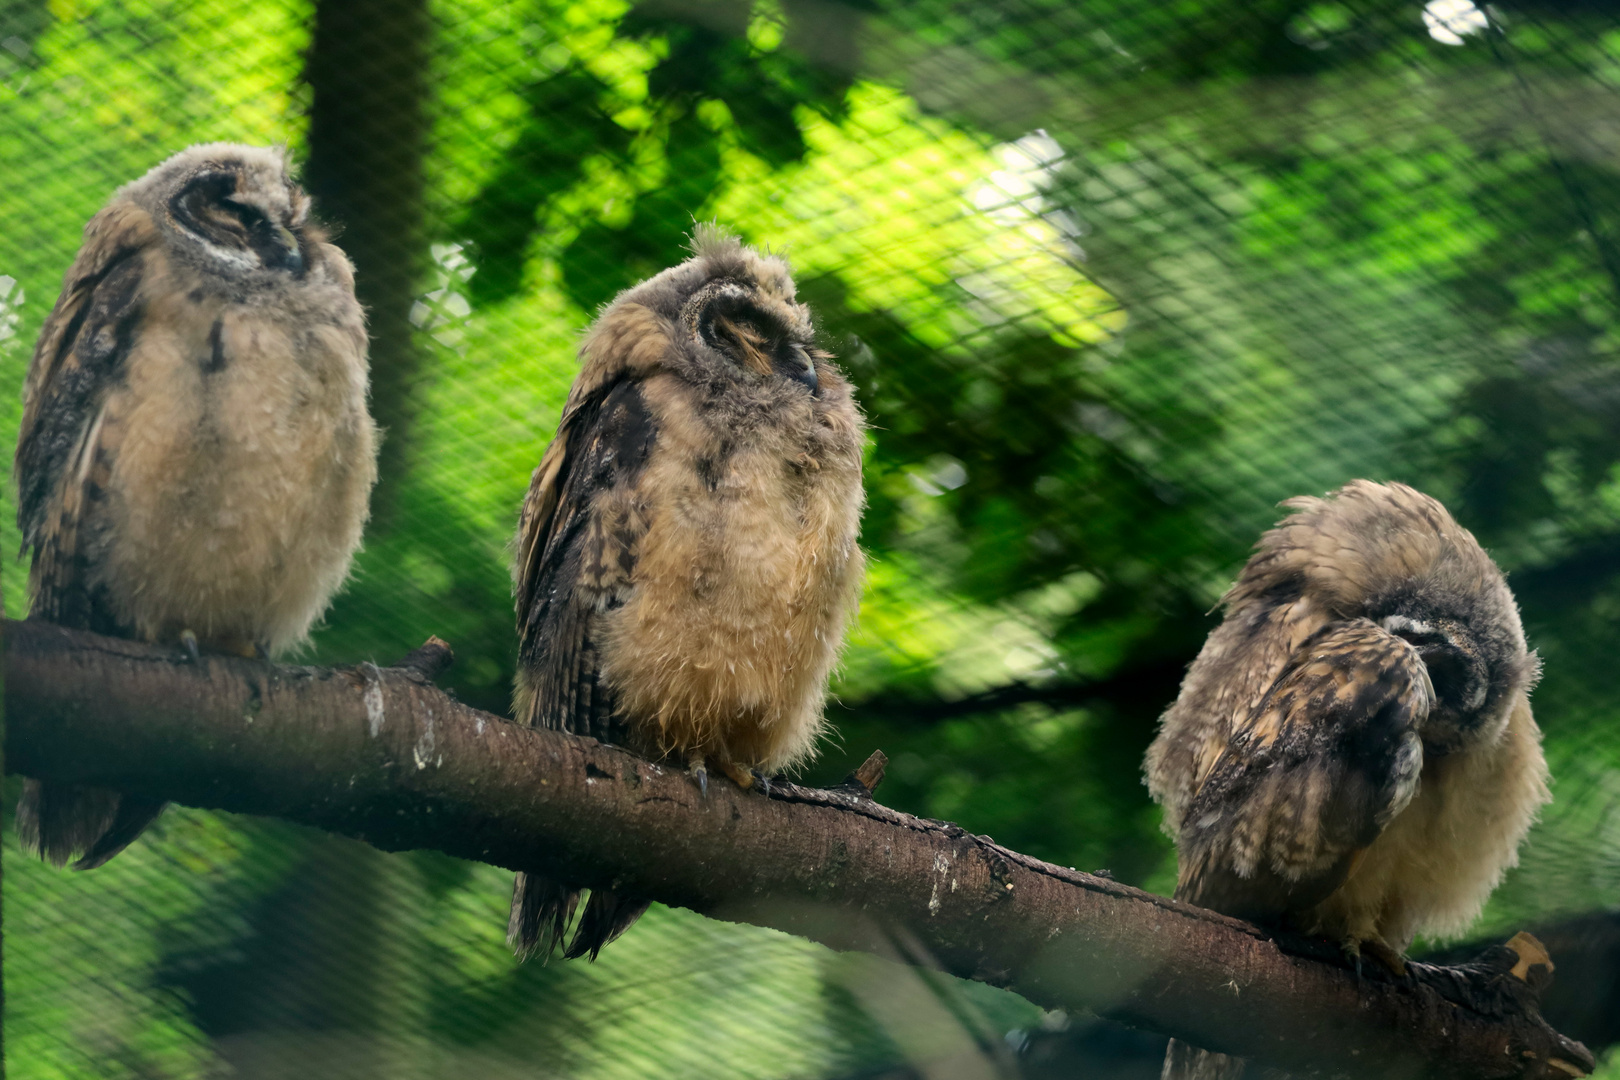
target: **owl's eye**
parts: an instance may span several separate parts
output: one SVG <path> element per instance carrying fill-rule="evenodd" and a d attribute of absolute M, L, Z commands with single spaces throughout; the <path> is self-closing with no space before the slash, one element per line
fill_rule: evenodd
<path fill-rule="evenodd" d="M 728 280 L 707 285 L 689 300 L 683 317 L 700 341 L 738 366 L 761 376 L 778 376 L 806 386 L 814 396 L 820 390 L 812 356 L 807 346 L 794 340 L 780 314 L 758 304 L 756 294 L 746 285 Z"/>
<path fill-rule="evenodd" d="M 269 227 L 269 221 L 265 214 L 258 208 L 249 204 L 237 202 L 233 200 L 227 200 L 224 205 L 227 210 L 238 218 L 243 226 L 250 231 Z"/>
<path fill-rule="evenodd" d="M 239 197 L 241 177 L 229 170 L 206 170 L 192 177 L 168 202 L 173 222 L 200 240 L 213 257 L 239 270 L 263 269 L 287 271 L 301 277 L 305 263 L 300 236 L 273 219 L 260 207 Z"/>
<path fill-rule="evenodd" d="M 221 230 L 237 224 L 224 214 L 221 208 L 238 187 L 236 173 L 215 170 L 202 172 L 191 178 L 170 200 L 169 207 L 174 220 L 188 231 L 208 241 L 219 242 Z"/>
<path fill-rule="evenodd" d="M 709 345 L 739 365 L 760 374 L 767 374 L 771 371 L 767 338 L 744 313 L 734 314 L 715 312 L 702 323 L 703 338 Z"/>
<path fill-rule="evenodd" d="M 774 369 L 773 356 L 784 336 L 775 319 L 754 304 L 752 294 L 742 286 L 727 282 L 705 290 L 709 295 L 699 294 L 702 309 L 697 321 L 697 329 L 704 342 L 739 365 L 762 375 L 771 374 Z"/>

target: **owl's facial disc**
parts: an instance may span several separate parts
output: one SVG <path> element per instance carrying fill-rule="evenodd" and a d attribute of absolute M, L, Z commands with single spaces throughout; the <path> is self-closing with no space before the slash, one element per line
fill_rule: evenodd
<path fill-rule="evenodd" d="M 756 303 L 752 290 L 732 282 L 722 282 L 705 287 L 687 304 L 696 337 L 705 345 L 726 357 L 738 366 L 762 376 L 776 375 L 806 386 L 813 396 L 819 396 L 819 383 L 812 352 L 808 345 L 796 340 L 779 316 Z"/>
<path fill-rule="evenodd" d="M 1423 738 L 1431 753 L 1443 753 L 1456 749 L 1485 719 L 1482 712 L 1490 691 L 1490 672 L 1479 647 L 1463 624 L 1447 619 L 1422 620 L 1395 614 L 1382 620 L 1385 629 L 1411 643 L 1425 664 L 1435 693 L 1435 703 L 1424 726 Z"/>
<path fill-rule="evenodd" d="M 264 269 L 302 275 L 305 263 L 300 237 L 294 230 L 299 223 L 289 209 L 271 205 L 257 192 L 243 190 L 241 174 L 229 168 L 209 168 L 191 177 L 170 200 L 169 211 L 175 223 L 200 241 L 209 254 L 229 268 L 240 270 Z M 297 199 L 288 200 L 296 208 Z"/>

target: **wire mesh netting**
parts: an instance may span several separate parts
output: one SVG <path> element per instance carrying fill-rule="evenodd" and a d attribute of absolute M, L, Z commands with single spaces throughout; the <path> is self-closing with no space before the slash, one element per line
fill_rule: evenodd
<path fill-rule="evenodd" d="M 1168 893 L 1175 859 L 1140 780 L 1140 758 L 1227 585 L 1280 500 L 1366 476 L 1410 482 L 1443 500 L 1507 568 L 1547 674 L 1536 695 L 1557 795 L 1477 932 L 1620 906 L 1620 703 L 1608 666 L 1620 619 L 1620 21 L 1597 6 L 1566 3 L 1122 3 L 768 0 L 283 2 L 0 0 L 0 384 L 0 443 L 14 445 L 27 357 L 89 218 L 116 187 L 195 141 L 285 142 L 356 272 L 372 329 L 373 411 L 388 433 L 365 551 L 303 660 L 390 663 L 434 633 L 457 649 L 444 684 L 475 705 L 505 714 L 516 652 L 506 550 L 529 475 L 556 426 L 583 327 L 615 292 L 681 259 L 694 222 L 711 220 L 789 256 L 827 344 L 850 373 L 872 422 L 863 543 L 873 562 L 832 715 L 838 731 L 806 779 L 833 783 L 877 746 L 892 757 L 884 802 L 990 834 L 1014 849 Z M 17 780 L 7 782 L 5 1060 L 12 1077 L 896 1076 L 1157 1075 L 1158 1044 L 1115 1031 L 1072 1040 L 1056 1065 L 1030 1049 L 1066 1023 L 1011 994 L 660 907 L 593 964 L 516 965 L 503 943 L 509 874 L 430 853 L 392 855 L 278 822 L 175 809 L 127 853 L 92 874 L 61 873 L 19 856 L 11 829 Z M 5 563 L 6 615 L 26 614 L 26 565 Z M 8 510 L 0 541 L 20 543 Z"/>

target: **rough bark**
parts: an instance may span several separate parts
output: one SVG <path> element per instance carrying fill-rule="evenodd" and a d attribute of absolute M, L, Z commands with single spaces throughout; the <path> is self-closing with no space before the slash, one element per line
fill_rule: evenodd
<path fill-rule="evenodd" d="M 857 783 L 827 792 L 779 784 L 768 797 L 713 781 L 705 798 L 687 776 L 587 739 L 528 729 L 459 704 L 430 684 L 423 665 L 318 669 L 209 657 L 195 664 L 170 651 L 39 624 L 6 622 L 7 765 L 23 774 L 107 786 L 198 806 L 281 817 L 354 836 L 386 850 L 420 848 L 628 891 L 723 918 L 772 927 L 841 948 L 893 953 L 1012 989 L 1047 1007 L 1079 1008 L 1307 1075 L 1481 1078 L 1567 1076 L 1557 1060 L 1590 1069 L 1591 1055 L 1549 1029 L 1534 1008 L 1535 977 L 1524 983 L 1499 963 L 1466 978 L 1446 969 L 1415 968 L 1417 977 L 1402 984 L 1289 953 L 1249 924 L 1017 854 L 950 824 L 919 819 L 881 807 Z"/>
<path fill-rule="evenodd" d="M 1557 964 L 1555 981 L 1541 997 L 1540 1012 L 1560 1031 L 1583 1042 L 1596 1053 L 1620 1042 L 1620 909 L 1584 913 L 1530 926 L 1529 931 L 1544 945 Z M 1423 955 L 1421 959 L 1434 964 L 1458 964 L 1478 954 L 1483 946 L 1477 942 L 1467 942 Z"/>
<path fill-rule="evenodd" d="M 1589 912 L 1531 926 L 1528 931 L 1556 958 L 1557 970 L 1553 984 L 1540 996 L 1540 1014 L 1558 1030 L 1598 1053 L 1620 1041 L 1620 910 Z M 1020 1033 L 1019 1074 L 1025 1080 L 1159 1080 L 1166 1051 L 1166 1038 L 1092 1017 L 1060 1017 L 1055 1025 Z M 1420 955 L 1426 964 L 1451 965 L 1469 963 L 1494 944 L 1488 940 L 1473 940 Z M 900 1073 L 885 1080 L 924 1080 L 922 1073 Z"/>

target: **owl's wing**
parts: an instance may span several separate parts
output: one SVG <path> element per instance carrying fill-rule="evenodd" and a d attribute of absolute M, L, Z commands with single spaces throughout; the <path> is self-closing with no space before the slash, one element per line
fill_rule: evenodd
<path fill-rule="evenodd" d="M 1414 795 L 1423 758 L 1419 729 L 1434 702 L 1426 667 L 1411 645 L 1366 619 L 1332 624 L 1306 641 L 1272 686 L 1235 726 L 1219 756 L 1202 779 L 1181 821 L 1182 867 L 1176 897 L 1243 918 L 1265 922 L 1316 905 L 1344 881 L 1355 859 Z"/>
<path fill-rule="evenodd" d="M 581 384 L 571 396 L 555 436 L 534 473 L 520 519 L 515 569 L 520 645 L 516 716 L 522 722 L 610 739 L 613 732 L 611 696 L 600 681 L 596 645 L 592 637 L 593 616 L 624 603 L 646 522 L 637 488 L 658 436 L 638 379 L 622 377 Z"/>
<path fill-rule="evenodd" d="M 85 593 L 79 568 L 79 526 L 85 501 L 96 497 L 116 433 L 103 430 L 102 413 L 108 387 L 120 377 L 142 315 L 141 289 L 146 253 L 159 239 L 147 213 L 121 202 L 97 214 L 86 227 L 84 244 L 65 278 L 63 290 L 42 329 L 25 382 L 24 407 L 14 467 L 18 491 L 18 519 L 26 547 L 32 548 L 33 614 L 55 622 L 118 633 Z"/>

